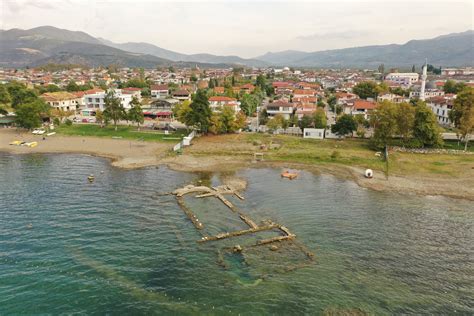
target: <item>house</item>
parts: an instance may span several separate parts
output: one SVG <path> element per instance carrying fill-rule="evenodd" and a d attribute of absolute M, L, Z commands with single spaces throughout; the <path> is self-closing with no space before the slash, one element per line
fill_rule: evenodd
<path fill-rule="evenodd" d="M 240 92 L 248 93 L 252 93 L 255 89 L 255 86 L 249 83 L 247 84 L 243 84 L 245 85 L 240 86 Z"/>
<path fill-rule="evenodd" d="M 294 97 L 292 98 L 292 102 L 295 104 L 316 104 L 318 100 L 318 98 L 317 97 L 309 96 L 307 97 Z"/>
<path fill-rule="evenodd" d="M 141 93 L 142 89 L 133 87 L 129 87 L 121 89 L 123 94 L 128 94 L 132 96 L 132 98 L 134 97 L 138 98 L 139 101 L 141 101 L 142 97 L 141 98 Z"/>
<path fill-rule="evenodd" d="M 377 97 L 377 101 L 380 102 L 384 101 L 388 101 L 392 102 L 397 103 L 409 102 L 410 100 L 409 98 L 402 96 L 401 96 L 394 94 L 389 93 L 385 93 L 385 94 L 380 95 Z"/>
<path fill-rule="evenodd" d="M 278 114 L 282 115 L 285 119 L 290 119 L 291 115 L 293 114 L 294 108 L 293 104 L 285 101 L 279 100 L 277 101 L 272 102 L 274 103 L 269 103 L 266 107 L 266 111 L 269 117 L 272 117 Z"/>
<path fill-rule="evenodd" d="M 173 93 L 173 98 L 177 99 L 181 101 L 190 100 L 191 98 L 191 93 L 189 91 L 182 89 L 183 90 L 178 90 Z"/>
<path fill-rule="evenodd" d="M 174 104 L 171 102 L 167 100 L 158 99 L 153 101 L 152 101 L 148 107 L 143 111 L 144 115 L 146 118 L 163 120 L 168 121 L 172 119 L 173 117 L 173 110 Z"/>
<path fill-rule="evenodd" d="M 320 139 L 324 139 L 325 135 L 325 129 L 308 128 L 304 128 L 303 131 L 303 138 Z"/>
<path fill-rule="evenodd" d="M 351 100 L 353 100 L 357 98 L 357 95 L 352 93 L 342 92 L 337 92 L 336 94 L 337 104 L 343 104 Z"/>
<path fill-rule="evenodd" d="M 394 82 L 403 85 L 411 85 L 415 83 L 419 80 L 419 74 L 417 73 L 390 73 L 385 76 L 385 80 L 393 81 Z"/>
<path fill-rule="evenodd" d="M 444 95 L 444 91 L 437 89 L 425 89 L 425 98 L 430 98 Z M 410 91 L 409 97 L 412 98 L 419 98 L 420 94 L 420 90 L 416 90 L 418 91 Z"/>
<path fill-rule="evenodd" d="M 293 89 L 294 89 L 292 84 L 288 82 L 274 82 L 273 81 L 272 86 L 274 89 L 276 95 L 285 95 L 289 96 L 293 93 Z"/>
<path fill-rule="evenodd" d="M 104 111 L 105 107 L 105 98 L 107 94 L 105 91 L 101 90 L 103 92 L 98 92 L 90 94 L 86 94 L 83 96 L 84 100 L 84 105 L 81 110 L 82 114 L 86 116 L 94 114 L 98 110 Z M 119 99 L 123 107 L 127 110 L 131 108 L 130 103 L 132 99 L 132 94 L 124 94 L 121 89 L 114 89 L 115 97 Z"/>
<path fill-rule="evenodd" d="M 214 87 L 213 89 L 216 94 L 224 94 L 225 92 L 225 88 L 223 87 Z"/>
<path fill-rule="evenodd" d="M 60 109 L 66 111 L 74 111 L 78 110 L 82 102 L 82 98 L 72 93 L 60 91 L 61 92 L 55 92 L 45 93 L 40 96 L 43 100 L 53 108 Z"/>
<path fill-rule="evenodd" d="M 231 107 L 234 111 L 236 113 L 240 111 L 240 102 L 237 101 L 237 99 L 229 97 L 223 96 L 213 96 L 209 98 L 209 104 L 212 111 L 219 111 L 222 107 L 226 106 L 227 107 Z"/>
<path fill-rule="evenodd" d="M 314 104 L 300 104 L 302 105 L 297 105 L 296 108 L 295 114 L 299 120 L 303 118 L 304 115 L 312 115 L 316 112 L 317 108 Z"/>
<path fill-rule="evenodd" d="M 453 107 L 454 98 L 450 98 L 442 96 L 430 98 L 425 101 L 435 115 L 439 124 L 442 125 L 449 126 L 453 125 L 449 118 L 449 113 Z"/>
<path fill-rule="evenodd" d="M 370 117 L 370 113 L 377 107 L 377 103 L 361 99 L 358 99 L 353 101 L 352 107 L 348 108 L 350 109 L 350 114 L 355 115 L 364 115 L 364 118 L 367 119 Z"/>
<path fill-rule="evenodd" d="M 151 85 L 150 89 L 151 97 L 154 99 L 163 99 L 168 97 L 169 95 L 169 89 L 167 85 Z"/>
<path fill-rule="evenodd" d="M 313 97 L 316 95 L 316 91 L 312 89 L 295 89 L 293 92 L 293 97 L 299 98 L 302 97 Z"/>

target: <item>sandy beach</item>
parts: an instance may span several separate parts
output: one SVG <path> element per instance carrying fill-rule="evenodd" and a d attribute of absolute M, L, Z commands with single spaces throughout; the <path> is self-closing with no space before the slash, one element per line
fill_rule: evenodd
<path fill-rule="evenodd" d="M 281 162 L 254 162 L 252 155 L 226 156 L 205 156 L 193 155 L 193 147 L 206 146 L 205 142 L 200 141 L 195 143 L 190 150 L 179 156 L 169 154 L 174 143 L 147 142 L 95 137 L 67 136 L 54 135 L 43 140 L 41 136 L 20 132 L 14 129 L 1 129 L 0 134 L 0 151 L 4 151 L 17 154 L 40 153 L 68 153 L 85 154 L 109 158 L 113 166 L 129 169 L 152 166 L 165 165 L 175 170 L 189 172 L 233 172 L 243 168 L 261 168 L 265 167 L 280 168 L 288 168 L 306 170 L 316 173 L 330 174 L 340 178 L 352 180 L 362 187 L 379 191 L 390 191 L 406 194 L 437 195 L 474 200 L 474 169 L 470 168 L 461 177 L 439 176 L 411 176 L 391 175 L 387 178 L 382 172 L 375 172 L 374 178 L 368 180 L 363 176 L 364 168 L 346 166 L 338 164 L 308 164 Z M 34 148 L 8 145 L 15 140 L 30 141 L 36 141 L 40 144 Z M 242 150 L 246 150 L 248 145 L 242 144 Z"/>

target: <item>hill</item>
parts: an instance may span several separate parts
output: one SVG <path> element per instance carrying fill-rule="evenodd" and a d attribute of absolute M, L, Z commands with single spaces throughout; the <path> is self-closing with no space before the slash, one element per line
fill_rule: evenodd
<path fill-rule="evenodd" d="M 470 66 L 474 65 L 474 31 L 470 30 L 465 32 L 445 35 L 430 39 L 422 40 L 413 40 L 401 45 L 397 44 L 369 46 L 322 51 L 316 52 L 288 51 L 270 53 L 255 58 L 264 61 L 273 65 L 283 66 L 306 67 L 351 67 L 374 68 L 383 63 L 387 66 L 406 67 L 410 67 L 414 64 L 422 64 L 426 57 L 431 64 L 442 66 Z"/>

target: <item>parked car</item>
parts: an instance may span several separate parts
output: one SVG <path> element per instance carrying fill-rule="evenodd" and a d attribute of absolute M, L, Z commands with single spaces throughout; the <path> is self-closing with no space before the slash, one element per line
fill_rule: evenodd
<path fill-rule="evenodd" d="M 88 119 L 87 118 L 83 118 L 82 121 L 82 123 L 88 123 Z"/>

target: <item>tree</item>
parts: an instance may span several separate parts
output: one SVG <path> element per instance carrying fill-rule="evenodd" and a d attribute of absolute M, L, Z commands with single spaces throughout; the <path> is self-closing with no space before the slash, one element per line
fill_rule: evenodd
<path fill-rule="evenodd" d="M 383 76 L 385 72 L 385 67 L 383 63 L 379 65 L 378 68 L 378 72 L 380 72 Z"/>
<path fill-rule="evenodd" d="M 0 104 L 1 104 L 5 105 L 10 103 L 12 100 L 8 91 L 4 84 L 0 84 Z"/>
<path fill-rule="evenodd" d="M 11 82 L 6 85 L 6 86 L 9 96 L 10 94 L 11 100 L 11 106 L 15 109 L 18 105 L 26 103 L 30 103 L 38 99 L 38 98 L 34 91 L 29 89 L 24 85 L 20 83 L 16 82 Z"/>
<path fill-rule="evenodd" d="M 266 125 L 271 131 L 274 131 L 278 129 L 279 128 L 283 128 L 285 123 L 285 118 L 280 114 L 276 114 L 274 117 L 269 120 L 268 121 Z"/>
<path fill-rule="evenodd" d="M 243 112 L 248 116 L 250 116 L 254 114 L 257 109 L 257 108 L 261 101 L 257 95 L 253 94 L 244 94 L 241 100 L 241 104 L 240 106 Z"/>
<path fill-rule="evenodd" d="M 66 87 L 66 91 L 71 92 L 75 92 L 80 91 L 80 88 L 75 81 L 71 80 L 70 80 Z"/>
<path fill-rule="evenodd" d="M 235 119 L 234 110 L 228 106 L 224 106 L 220 112 L 220 118 L 222 125 L 222 132 L 225 133 L 233 132 L 233 123 Z"/>
<path fill-rule="evenodd" d="M 327 124 L 327 120 L 325 111 L 323 109 L 319 109 L 314 113 L 313 117 L 314 125 L 315 128 L 326 128 Z"/>
<path fill-rule="evenodd" d="M 212 113 L 209 104 L 208 99 L 204 90 L 198 90 L 194 97 L 192 102 L 189 106 L 191 110 L 186 113 L 185 122 L 186 120 L 188 126 L 194 126 L 198 128 L 201 133 L 207 133 L 210 125 L 210 120 Z"/>
<path fill-rule="evenodd" d="M 377 85 L 375 82 L 369 81 L 365 81 L 359 83 L 353 87 L 352 91 L 360 97 L 360 98 L 365 99 L 370 98 L 374 98 L 376 97 L 378 92 L 377 89 Z"/>
<path fill-rule="evenodd" d="M 415 65 L 413 64 L 412 68 L 412 72 L 415 73 L 416 71 Z"/>
<path fill-rule="evenodd" d="M 436 117 L 429 107 L 423 101 L 419 101 L 416 106 L 415 110 L 415 114 L 413 132 L 414 137 L 424 146 L 437 146 L 442 144 L 442 139 L 440 133 L 440 129 L 437 123 Z"/>
<path fill-rule="evenodd" d="M 414 107 L 410 104 L 406 103 L 400 103 L 396 108 L 395 118 L 397 127 L 396 132 L 403 140 L 404 143 L 407 144 L 413 133 L 414 123 L 415 111 Z"/>
<path fill-rule="evenodd" d="M 357 128 L 357 124 L 352 116 L 348 114 L 343 114 L 343 115 L 339 117 L 336 123 L 331 127 L 331 131 L 339 136 L 343 136 L 348 134 L 352 134 Z"/>
<path fill-rule="evenodd" d="M 191 122 L 187 119 L 191 116 L 188 114 L 191 110 L 190 106 L 191 102 L 187 100 L 177 104 L 173 109 L 173 114 L 176 119 L 187 126 L 192 126 L 192 122 Z"/>
<path fill-rule="evenodd" d="M 61 124 L 64 120 L 66 118 L 74 114 L 74 111 L 70 110 L 64 110 L 61 108 L 55 108 L 51 110 L 51 116 L 57 118 Z"/>
<path fill-rule="evenodd" d="M 108 91 L 104 99 L 105 107 L 104 113 L 103 113 L 106 120 L 110 120 L 114 121 L 115 131 L 117 131 L 117 122 L 122 119 L 126 117 L 126 113 L 124 108 L 121 102 L 120 98 L 116 97 L 114 92 L 115 91 L 112 90 Z"/>
<path fill-rule="evenodd" d="M 323 108 L 325 107 L 325 103 L 321 100 L 323 99 L 319 99 L 317 102 L 317 107 L 319 108 Z"/>
<path fill-rule="evenodd" d="M 377 107 L 371 114 L 371 121 L 374 128 L 373 141 L 377 147 L 384 147 L 388 145 L 394 136 L 397 131 L 397 122 L 396 118 L 397 114 L 397 107 L 394 103 L 387 101 L 382 101 Z"/>
<path fill-rule="evenodd" d="M 259 86 L 262 91 L 266 91 L 266 88 L 267 86 L 265 77 L 261 74 L 257 76 L 256 81 L 256 85 L 258 88 Z"/>
<path fill-rule="evenodd" d="M 312 126 L 313 126 L 313 117 L 309 115 L 305 114 L 301 119 L 299 122 L 299 126 L 301 129 L 308 128 Z"/>
<path fill-rule="evenodd" d="M 233 130 L 236 131 L 243 129 L 246 126 L 247 122 L 247 118 L 245 114 L 241 112 L 239 112 L 238 114 L 237 112 L 235 119 L 233 123 Z"/>
<path fill-rule="evenodd" d="M 456 98 L 452 109 L 449 114 L 450 119 L 458 130 L 458 132 L 464 140 L 465 144 L 465 151 L 467 150 L 469 139 L 469 135 L 474 132 L 474 88 L 466 88 L 458 94 Z"/>
<path fill-rule="evenodd" d="M 137 123 L 137 129 L 140 130 L 140 126 L 144 121 L 144 115 L 141 107 L 141 103 L 140 102 L 136 96 L 133 96 L 133 97 L 130 103 L 131 108 L 129 110 L 127 114 L 128 120 L 132 121 Z"/>
<path fill-rule="evenodd" d="M 447 80 L 444 85 L 443 88 L 443 89 L 445 93 L 449 93 L 456 94 L 463 90 L 466 86 L 467 85 L 463 82 L 456 82 L 452 80 Z"/>
<path fill-rule="evenodd" d="M 103 125 L 104 121 L 104 117 L 103 110 L 102 112 L 99 108 L 98 110 L 97 108 L 95 118 L 96 118 L 96 122 L 100 124 L 101 128 Z"/>
<path fill-rule="evenodd" d="M 16 109 L 15 114 L 16 114 L 15 121 L 18 126 L 29 129 L 35 128 L 41 126 L 42 120 L 42 115 L 48 112 L 49 108 L 48 105 L 41 100 L 37 99 L 33 101 L 28 103 L 19 104 Z"/>

